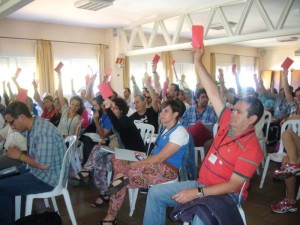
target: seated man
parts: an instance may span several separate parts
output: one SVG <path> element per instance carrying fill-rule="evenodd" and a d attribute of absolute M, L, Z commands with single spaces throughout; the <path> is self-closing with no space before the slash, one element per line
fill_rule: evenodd
<path fill-rule="evenodd" d="M 197 48 L 194 57 L 195 65 L 202 84 L 204 84 L 216 113 L 219 118 L 219 130 L 199 172 L 199 177 L 198 181 L 187 181 L 153 186 L 148 193 L 143 223 L 144 225 L 153 224 L 165 224 L 166 216 L 166 207 L 169 206 L 173 207 L 179 204 L 189 202 L 193 200 L 204 196 L 230 194 L 234 199 L 238 198 L 242 185 L 246 182 L 242 196 L 245 201 L 247 194 L 247 189 L 249 185 L 249 181 L 263 158 L 262 151 L 254 130 L 254 126 L 263 115 L 263 104 L 255 97 L 242 98 L 235 104 L 232 112 L 225 106 L 214 81 L 207 71 L 202 63 L 203 49 Z M 194 224 L 204 224 L 199 217 L 194 217 Z"/>
<path fill-rule="evenodd" d="M 14 225 L 14 202 L 15 196 L 32 194 L 51 191 L 57 185 L 66 148 L 63 137 L 56 127 L 49 122 L 39 117 L 33 117 L 25 104 L 21 102 L 17 101 L 8 105 L 5 112 L 6 119 L 12 128 L 20 132 L 27 131 L 28 155 L 24 154 L 19 148 L 15 146 L 9 147 L 7 155 L 13 159 L 17 159 L 22 162 L 28 164 L 29 170 L 25 170 L 25 164 L 24 168 L 20 168 L 21 174 L 17 176 L 13 176 L 0 179 L 0 225 Z"/>
<path fill-rule="evenodd" d="M 283 132 L 282 137 L 284 147 L 287 153 L 287 156 L 283 157 L 282 162 L 282 167 L 274 172 L 276 176 L 285 178 L 286 192 L 286 196 L 283 200 L 276 204 L 271 205 L 271 210 L 276 213 L 296 212 L 298 210 L 297 206 L 296 197 L 296 175 L 300 175 L 300 137 L 296 133 L 291 130 L 287 130 Z"/>

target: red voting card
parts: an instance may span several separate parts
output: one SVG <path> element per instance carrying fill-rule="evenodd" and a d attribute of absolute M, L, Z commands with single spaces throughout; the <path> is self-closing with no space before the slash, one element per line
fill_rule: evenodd
<path fill-rule="evenodd" d="M 237 66 L 238 65 L 234 64 L 232 66 L 232 72 L 234 75 L 237 71 Z"/>
<path fill-rule="evenodd" d="M 156 54 L 153 59 L 153 61 L 152 59 L 153 64 L 157 64 L 159 62 L 160 58 L 160 56 Z"/>
<path fill-rule="evenodd" d="M 172 60 L 172 65 L 175 65 L 175 60 Z"/>
<path fill-rule="evenodd" d="M 281 67 L 285 69 L 289 69 L 289 68 L 293 63 L 294 61 L 288 57 L 287 57 L 283 63 L 282 63 Z"/>
<path fill-rule="evenodd" d="M 201 49 L 203 46 L 203 35 L 204 29 L 202 25 L 193 25 L 192 28 L 192 46 L 193 48 L 197 48 L 199 46 Z"/>
<path fill-rule="evenodd" d="M 59 63 L 54 70 L 58 73 L 60 73 L 62 68 L 64 65 L 62 62 L 59 62 Z"/>
<path fill-rule="evenodd" d="M 21 88 L 20 88 L 18 92 L 17 99 L 22 102 L 25 103 L 26 103 L 27 99 L 27 94 L 28 90 Z"/>
<path fill-rule="evenodd" d="M 113 95 L 113 94 L 112 90 L 108 83 L 104 82 L 102 83 L 99 85 L 98 84 L 98 89 L 101 95 L 104 99 L 109 97 Z"/>
<path fill-rule="evenodd" d="M 21 68 L 17 68 L 16 72 L 15 73 L 15 77 L 17 78 L 22 70 Z"/>

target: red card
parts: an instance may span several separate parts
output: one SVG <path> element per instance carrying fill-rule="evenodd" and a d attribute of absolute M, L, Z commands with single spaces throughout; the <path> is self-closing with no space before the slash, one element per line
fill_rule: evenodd
<path fill-rule="evenodd" d="M 175 64 L 175 60 L 173 60 L 172 63 L 173 66 Z"/>
<path fill-rule="evenodd" d="M 100 93 L 104 99 L 109 97 L 113 95 L 112 89 L 111 88 L 108 83 L 104 82 L 102 83 L 99 85 L 98 84 L 98 89 Z"/>
<path fill-rule="evenodd" d="M 20 88 L 18 92 L 17 99 L 18 100 L 24 103 L 26 103 L 27 99 L 27 94 L 28 90 L 21 88 Z"/>
<path fill-rule="evenodd" d="M 59 62 L 59 63 L 54 70 L 58 73 L 62 72 L 61 71 L 61 68 L 65 65 L 61 62 Z"/>
<path fill-rule="evenodd" d="M 85 77 L 86 86 L 87 85 L 90 83 L 91 78 L 88 73 Z"/>
<path fill-rule="evenodd" d="M 203 37 L 204 27 L 201 25 L 193 25 L 192 28 L 192 46 L 193 48 L 197 48 L 199 45 L 201 49 L 203 46 Z"/>
<path fill-rule="evenodd" d="M 156 54 L 154 57 L 152 62 L 155 64 L 157 64 L 159 62 L 160 58 L 160 56 Z"/>
<path fill-rule="evenodd" d="M 15 74 L 16 79 L 22 70 L 21 68 L 17 68 L 16 72 L 15 73 Z"/>
<path fill-rule="evenodd" d="M 289 69 L 289 68 L 293 63 L 294 61 L 288 57 L 287 57 L 283 63 L 282 63 L 281 67 L 285 69 Z"/>
<path fill-rule="evenodd" d="M 234 64 L 232 66 L 232 72 L 234 75 L 237 71 L 237 66 L 238 65 Z"/>

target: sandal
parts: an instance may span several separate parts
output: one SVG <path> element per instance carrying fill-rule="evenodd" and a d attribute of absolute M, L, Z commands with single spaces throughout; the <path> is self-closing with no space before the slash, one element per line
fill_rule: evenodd
<path fill-rule="evenodd" d="M 110 223 L 112 225 L 116 225 L 117 223 L 116 219 L 112 220 L 103 220 L 96 224 L 97 225 L 104 225 L 104 223 Z"/>
<path fill-rule="evenodd" d="M 85 186 L 89 184 L 90 178 L 91 176 L 90 171 L 81 171 L 77 174 L 79 177 L 80 178 L 74 177 L 70 179 L 69 180 L 69 184 L 73 186 Z M 82 173 L 88 173 L 88 176 L 84 177 Z"/>
<path fill-rule="evenodd" d="M 113 181 L 112 184 L 111 184 L 106 192 L 106 195 L 112 195 L 118 192 L 124 187 L 129 184 L 129 179 L 124 177 L 125 176 L 122 176 L 118 178 Z M 119 182 L 118 184 L 114 185 L 114 183 L 116 183 Z"/>
<path fill-rule="evenodd" d="M 109 202 L 109 198 L 108 199 L 104 197 L 109 197 L 108 195 L 99 195 L 98 198 L 100 198 L 102 201 L 102 203 L 97 203 L 96 201 L 91 204 L 90 206 L 93 208 L 100 208 L 105 205 L 105 204 Z"/>

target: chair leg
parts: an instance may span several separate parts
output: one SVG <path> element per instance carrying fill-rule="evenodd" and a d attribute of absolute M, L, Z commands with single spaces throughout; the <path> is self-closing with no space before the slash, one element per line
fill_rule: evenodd
<path fill-rule="evenodd" d="M 297 200 L 299 200 L 300 198 L 300 184 L 299 186 L 298 193 L 296 199 Z"/>
<path fill-rule="evenodd" d="M 55 211 L 59 213 L 58 207 L 56 201 L 55 197 L 51 197 L 52 203 Z"/>
<path fill-rule="evenodd" d="M 49 203 L 48 198 L 44 198 L 44 203 L 46 207 L 46 208 L 50 208 L 50 204 Z"/>
<path fill-rule="evenodd" d="M 73 209 L 71 202 L 69 193 L 67 189 L 66 188 L 63 192 L 63 194 L 65 202 L 69 215 L 70 219 L 72 223 L 72 225 L 77 225 L 77 223 Z"/>
<path fill-rule="evenodd" d="M 266 175 L 269 165 L 270 160 L 270 156 L 268 156 L 266 160 L 265 166 L 263 172 L 259 188 L 262 188 L 263 186 Z"/>
<path fill-rule="evenodd" d="M 133 188 L 131 189 L 132 188 L 128 189 L 129 196 L 130 210 L 129 216 L 131 217 L 132 216 L 135 209 L 136 202 L 138 194 L 139 189 L 137 188 Z"/>
<path fill-rule="evenodd" d="M 21 214 L 21 200 L 22 196 L 15 196 L 15 220 L 18 220 L 20 218 Z"/>
<path fill-rule="evenodd" d="M 26 198 L 25 214 L 25 216 L 27 216 L 31 214 L 32 213 L 32 209 L 33 199 L 30 195 L 27 195 Z"/>

